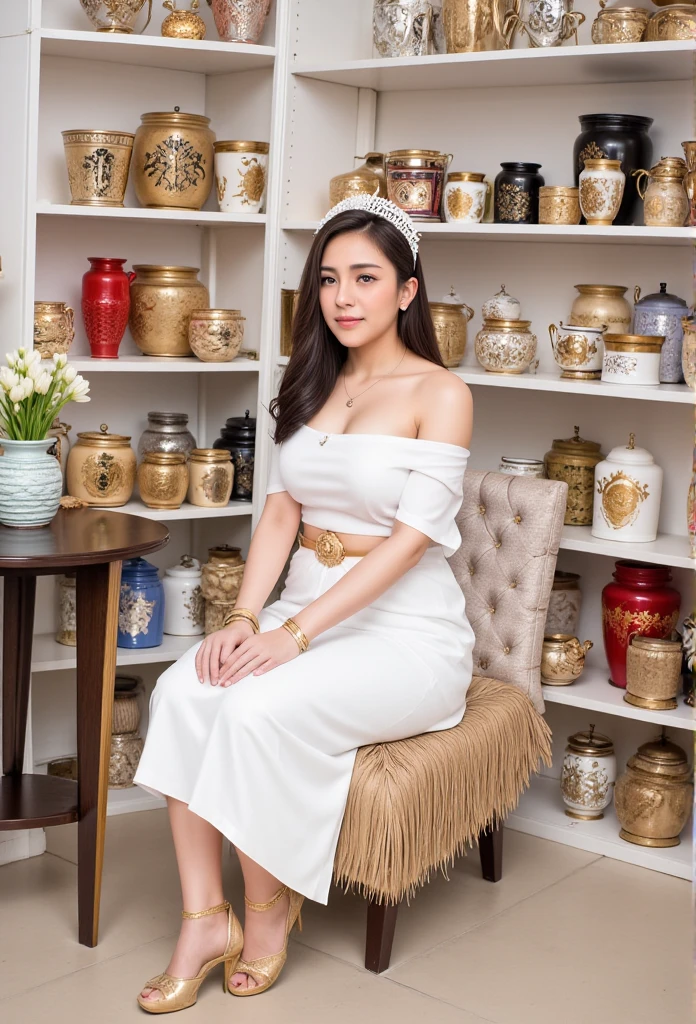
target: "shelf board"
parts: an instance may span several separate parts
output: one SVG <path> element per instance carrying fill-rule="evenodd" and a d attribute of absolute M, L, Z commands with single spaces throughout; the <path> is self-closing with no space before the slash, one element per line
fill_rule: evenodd
<path fill-rule="evenodd" d="M 596 821 L 582 821 L 566 816 L 560 792 L 559 780 L 545 776 L 536 776 L 529 790 L 522 797 L 517 809 L 504 820 L 506 827 L 590 852 L 690 880 L 692 876 L 692 844 L 688 824 L 682 833 L 680 846 L 660 849 L 639 846 L 625 841 L 619 837 L 620 826 L 616 817 L 613 802 L 605 812 L 604 818 Z"/>
<path fill-rule="evenodd" d="M 294 75 L 342 85 L 391 91 L 505 87 L 518 89 L 522 87 L 670 81 L 692 81 L 694 44 L 690 41 L 570 46 L 545 49 L 504 50 L 419 57 L 383 58 L 333 63 L 296 63 L 290 66 Z"/>
<path fill-rule="evenodd" d="M 536 242 L 597 244 L 633 244 L 692 247 L 696 242 L 696 228 L 687 227 L 667 228 L 656 228 L 632 225 L 611 225 L 607 226 L 523 224 L 515 225 L 484 223 L 461 226 L 455 224 L 435 222 L 414 223 L 419 233 L 426 238 L 435 238 L 453 241 L 473 241 Z M 303 220 L 287 220 L 282 224 L 283 230 L 314 233 L 318 227 L 319 221 Z M 519 51 L 524 53 L 533 51 Z"/>
<path fill-rule="evenodd" d="M 70 204 L 54 204 L 40 200 L 36 205 L 37 216 L 77 217 L 95 220 L 112 220 L 126 222 L 143 222 L 185 224 L 203 226 L 250 225 L 266 225 L 267 214 L 247 214 L 227 213 L 211 210 L 150 209 L 146 208 L 74 206 Z"/>
<path fill-rule="evenodd" d="M 175 661 L 204 636 L 187 636 L 183 637 L 164 634 L 163 643 L 157 647 L 134 650 L 118 648 L 116 663 L 118 667 L 142 664 L 150 664 Z M 33 639 L 31 673 L 76 669 L 76 647 L 57 644 L 53 633 L 34 634 Z"/>
<path fill-rule="evenodd" d="M 632 543 L 613 540 L 605 540 L 592 536 L 590 526 L 563 526 L 560 547 L 565 550 L 571 550 L 620 559 L 628 559 L 689 569 L 696 569 L 696 560 L 689 556 L 689 537 L 661 533 L 654 542 Z"/>
<path fill-rule="evenodd" d="M 109 511 L 120 512 L 154 520 L 167 522 L 172 521 L 208 519 L 213 518 L 225 518 L 235 516 L 252 515 L 252 503 L 247 501 L 231 501 L 224 508 L 208 508 L 200 506 L 196 506 L 184 501 L 179 509 L 159 509 L 149 508 L 138 499 L 127 502 L 124 506 L 106 508 Z"/>
<path fill-rule="evenodd" d="M 665 711 L 655 711 L 632 706 L 623 699 L 625 691 L 608 683 L 609 671 L 606 664 L 593 664 L 589 662 L 581 677 L 573 684 L 566 686 L 542 685 L 544 701 L 586 709 L 633 720 L 648 722 L 669 728 L 696 731 L 696 716 L 694 709 L 684 703 L 683 695 L 679 695 L 677 709 Z"/>
<path fill-rule="evenodd" d="M 508 388 L 520 388 L 528 390 L 570 394 L 582 394 L 603 397 L 622 398 L 683 404 L 693 407 L 696 401 L 695 392 L 685 384 L 663 384 L 654 387 L 631 385 L 617 385 L 605 383 L 600 380 L 580 381 L 567 380 L 560 377 L 560 371 L 505 375 L 488 372 L 479 366 L 461 366 L 451 370 L 468 384 Z"/>
<path fill-rule="evenodd" d="M 147 356 L 136 354 L 120 356 L 116 360 L 96 359 L 86 356 L 69 357 L 70 364 L 74 366 L 79 373 L 110 372 L 157 372 L 161 373 L 180 372 L 190 373 L 223 372 L 258 372 L 259 361 L 242 356 L 226 363 L 214 363 L 204 362 L 194 357 L 171 358 Z"/>
<path fill-rule="evenodd" d="M 127 35 L 43 28 L 41 32 L 41 55 L 135 65 L 213 75 L 247 71 L 274 66 L 275 47 L 205 40 L 181 40 L 153 36 Z"/>
<path fill-rule="evenodd" d="M 138 786 L 134 786 L 124 789 L 108 789 L 107 815 L 114 815 L 163 808 L 167 806 L 164 798 L 157 797 Z"/>

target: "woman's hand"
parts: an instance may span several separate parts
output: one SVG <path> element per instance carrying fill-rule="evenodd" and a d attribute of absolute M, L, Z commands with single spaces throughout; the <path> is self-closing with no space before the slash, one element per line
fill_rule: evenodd
<path fill-rule="evenodd" d="M 289 632 L 282 627 L 256 634 L 249 623 L 235 621 L 228 627 L 210 634 L 201 645 L 196 656 L 196 665 L 199 681 L 225 687 L 230 686 L 249 674 L 260 675 L 276 666 L 291 660 L 300 654 L 298 645 Z"/>

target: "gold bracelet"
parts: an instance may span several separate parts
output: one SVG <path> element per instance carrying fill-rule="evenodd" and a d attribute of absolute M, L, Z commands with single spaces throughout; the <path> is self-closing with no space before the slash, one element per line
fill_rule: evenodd
<path fill-rule="evenodd" d="M 282 625 L 293 636 L 297 643 L 301 653 L 304 653 L 309 647 L 310 642 L 302 630 L 292 618 L 288 618 Z"/>
<path fill-rule="evenodd" d="M 225 616 L 223 623 L 223 628 L 228 626 L 232 621 L 239 620 L 248 621 L 252 626 L 254 633 L 259 633 L 260 629 L 260 625 L 256 616 L 250 609 L 235 608 Z"/>

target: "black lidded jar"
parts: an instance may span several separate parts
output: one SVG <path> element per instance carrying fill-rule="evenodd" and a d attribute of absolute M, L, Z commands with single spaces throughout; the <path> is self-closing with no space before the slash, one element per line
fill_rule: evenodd
<path fill-rule="evenodd" d="M 584 158 L 606 158 L 620 161 L 622 170 L 626 177 L 624 195 L 617 215 L 613 223 L 617 225 L 632 225 L 638 217 L 642 205 L 637 189 L 636 181 L 631 172 L 640 168 L 649 168 L 652 163 L 653 145 L 648 133 L 653 122 L 652 118 L 638 115 L 602 113 L 579 116 L 582 132 L 575 140 L 573 153 L 575 185 L 579 184 L 579 176 L 584 167 Z"/>
<path fill-rule="evenodd" d="M 256 425 L 256 418 L 250 417 L 248 408 L 243 417 L 231 417 L 227 419 L 219 438 L 213 442 L 213 449 L 225 449 L 230 451 L 234 470 L 234 479 L 231 500 L 251 501 L 253 493 L 253 479 Z"/>
<path fill-rule="evenodd" d="M 543 176 L 538 172 L 542 164 L 525 162 L 501 162 L 501 170 L 495 178 L 494 189 L 494 223 L 515 224 L 538 224 L 538 210 L 539 188 L 545 184 Z"/>

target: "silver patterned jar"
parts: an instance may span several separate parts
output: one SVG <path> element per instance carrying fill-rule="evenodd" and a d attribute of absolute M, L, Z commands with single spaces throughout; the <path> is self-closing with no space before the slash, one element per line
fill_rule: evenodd
<path fill-rule="evenodd" d="M 633 334 L 650 336 L 664 336 L 665 340 L 661 349 L 659 368 L 659 379 L 661 383 L 680 383 L 684 381 L 682 362 L 682 351 L 683 335 L 682 318 L 691 314 L 686 301 L 678 296 L 667 292 L 667 283 L 660 283 L 660 291 L 640 298 L 640 288 L 636 286 L 635 293 L 634 320 Z"/>
<path fill-rule="evenodd" d="M 442 0 L 374 0 L 373 19 L 373 40 L 375 49 L 381 57 L 398 57 L 421 56 L 445 52 L 444 30 L 442 20 Z"/>
<path fill-rule="evenodd" d="M 514 475 L 536 478 L 545 478 L 545 470 L 543 461 L 539 460 L 502 456 L 499 466 L 498 471 L 503 474 Z"/>
<path fill-rule="evenodd" d="M 141 460 L 146 452 L 184 453 L 187 457 L 196 446 L 195 438 L 188 429 L 188 414 L 182 413 L 153 411 L 148 413 L 148 426 L 141 436 L 138 445 L 138 456 Z"/>
<path fill-rule="evenodd" d="M 580 574 L 555 570 L 552 591 L 550 596 L 544 632 L 545 635 L 556 634 L 564 634 L 577 635 L 582 601 L 582 593 L 579 586 Z"/>

